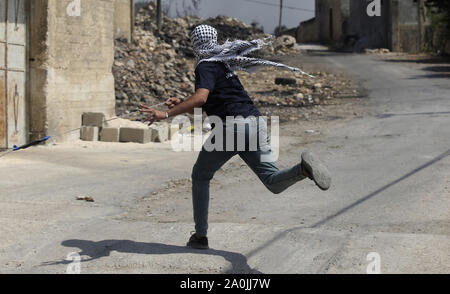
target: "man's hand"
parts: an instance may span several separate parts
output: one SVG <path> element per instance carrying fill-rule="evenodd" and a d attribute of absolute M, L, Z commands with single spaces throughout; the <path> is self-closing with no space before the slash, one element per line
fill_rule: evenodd
<path fill-rule="evenodd" d="M 170 98 L 168 99 L 167 100 L 165 104 L 168 106 L 169 109 L 171 109 L 175 106 L 181 103 L 181 99 L 175 98 Z"/>
<path fill-rule="evenodd" d="M 140 109 L 138 110 L 142 113 L 148 114 L 147 115 L 143 122 L 145 122 L 144 123 L 148 121 L 150 123 L 147 125 L 150 125 L 154 123 L 156 121 L 161 120 L 166 118 L 166 113 L 158 110 L 155 110 L 145 105 L 141 105 L 143 104 L 139 105 Z"/>
<path fill-rule="evenodd" d="M 180 99 L 174 98 L 170 98 L 164 103 L 169 107 L 169 111 L 165 112 L 156 110 L 149 107 L 141 104 L 139 107 L 139 111 L 148 115 L 144 122 L 148 121 L 150 126 L 153 122 L 164 119 L 168 117 L 176 116 L 184 113 L 193 111 L 195 107 L 200 107 L 206 103 L 210 90 L 203 88 L 199 88 L 193 95 L 181 103 Z"/>

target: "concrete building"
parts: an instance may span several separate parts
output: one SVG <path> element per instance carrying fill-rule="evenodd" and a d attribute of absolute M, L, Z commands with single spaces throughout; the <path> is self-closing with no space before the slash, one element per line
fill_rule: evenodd
<path fill-rule="evenodd" d="M 351 1 L 349 28 L 349 34 L 356 37 L 355 49 L 360 50 L 364 48 L 387 48 L 393 51 L 416 53 L 421 51 L 423 47 L 423 35 L 424 27 L 427 22 L 424 11 L 419 9 L 421 1 L 417 0 L 386 0 L 380 1 L 381 9 L 381 16 L 376 16 L 370 17 L 367 13 L 367 4 L 362 1 Z"/>
<path fill-rule="evenodd" d="M 319 41 L 324 43 L 346 45 L 352 46 L 357 51 L 367 48 L 388 48 L 393 51 L 416 52 L 422 50 L 424 27 L 426 23 L 425 13 L 421 9 L 423 0 L 320 0 L 316 0 L 316 18 L 301 23 L 297 35 L 298 42 L 304 42 Z M 379 5 L 380 15 L 370 16 L 367 11 L 369 5 Z"/>
<path fill-rule="evenodd" d="M 296 38 L 298 43 L 303 42 L 301 43 L 310 42 L 318 42 L 319 40 L 319 35 L 317 22 L 315 17 L 303 22 L 301 22 L 301 23 L 297 29 L 296 34 Z"/>
<path fill-rule="evenodd" d="M 339 41 L 346 32 L 346 28 L 350 12 L 350 0 L 317 0 L 316 3 L 316 16 L 317 28 L 320 41 L 331 42 Z"/>
<path fill-rule="evenodd" d="M 324 43 L 333 43 L 339 41 L 347 32 L 348 19 L 350 14 L 350 0 L 315 0 L 315 17 L 311 19 L 301 23 L 297 32 L 297 36 L 298 42 L 313 42 L 320 41 Z"/>
<path fill-rule="evenodd" d="M 79 132 L 64 133 L 81 125 L 81 116 L 83 112 L 103 112 L 108 117 L 114 116 L 115 106 L 114 81 L 111 69 L 114 58 L 114 36 L 131 38 L 132 22 L 132 0 L 0 0 L 0 148 L 10 148 L 47 135 L 58 136 L 58 140 L 69 140 L 79 138 Z M 122 13 L 122 9 L 127 6 L 129 10 Z"/>

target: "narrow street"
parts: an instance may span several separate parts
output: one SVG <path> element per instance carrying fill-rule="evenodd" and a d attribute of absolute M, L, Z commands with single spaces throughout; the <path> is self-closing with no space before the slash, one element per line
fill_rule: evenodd
<path fill-rule="evenodd" d="M 450 104 L 449 65 L 420 63 L 375 55 L 314 51 L 297 61 L 307 70 L 321 65 L 346 73 L 361 83 L 368 95 L 360 105 L 344 104 L 353 117 L 324 117 L 322 121 L 293 121 L 280 126 L 280 167 L 286 167 L 300 160 L 300 153 L 308 148 L 323 158 L 333 175 L 333 186 L 328 192 L 322 192 L 310 181 L 300 182 L 279 195 L 272 195 L 238 157 L 234 158 L 217 173 L 211 185 L 209 250 L 197 251 L 184 246 L 193 227 L 189 176 L 197 155 L 193 152 L 173 152 L 169 143 L 151 143 L 146 145 L 93 142 L 64 143 L 53 146 L 42 146 L 10 154 L 0 160 L 0 273 L 65 273 L 69 261 L 64 260 L 70 252 L 81 254 L 81 273 L 366 273 L 368 253 L 379 253 L 382 273 L 450 273 Z M 84 195 L 93 197 L 95 202 L 78 201 L 74 198 Z M 305 133 L 311 129 L 316 131 L 312 134 Z"/>

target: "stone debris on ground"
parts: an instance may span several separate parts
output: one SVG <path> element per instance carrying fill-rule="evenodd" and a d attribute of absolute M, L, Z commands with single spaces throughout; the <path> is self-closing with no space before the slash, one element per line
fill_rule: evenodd
<path fill-rule="evenodd" d="M 299 53 L 299 49 L 295 49 L 296 40 L 295 38 L 289 35 L 283 35 L 275 39 L 272 44 L 274 53 L 278 55 L 282 55 Z"/>
<path fill-rule="evenodd" d="M 88 202 L 94 202 L 94 199 L 92 197 L 86 196 L 79 196 L 75 199 L 78 200 L 82 200 Z"/>
<path fill-rule="evenodd" d="M 116 99 L 116 115 L 135 120 L 142 120 L 145 116 L 138 112 L 133 112 L 141 103 L 152 105 L 162 102 L 171 97 L 187 98 L 194 93 L 194 70 L 195 58 L 190 44 L 189 35 L 192 29 L 199 24 L 208 24 L 213 26 L 219 31 L 219 43 L 229 39 L 242 39 L 246 40 L 271 37 L 255 27 L 246 24 L 237 19 L 223 16 L 205 19 L 193 16 L 178 18 L 170 18 L 165 15 L 162 16 L 162 27 L 159 33 L 156 23 L 156 10 L 154 1 L 137 13 L 134 37 L 132 43 L 117 38 L 113 71 L 115 79 Z M 277 68 L 267 68 L 262 71 L 251 75 L 245 72 L 238 72 L 239 77 L 257 106 L 263 106 L 279 108 L 287 106 L 295 108 L 314 105 L 325 104 L 339 93 L 349 93 L 357 95 L 349 81 L 345 80 L 338 76 L 321 72 L 312 73 L 316 78 L 312 78 Z M 281 56 L 302 54 L 302 51 L 295 49 L 295 38 L 283 35 L 272 42 L 272 46 L 265 46 L 263 50 L 257 51 L 256 56 L 276 61 Z M 295 83 L 287 85 L 278 85 L 274 82 L 276 78 L 289 79 L 295 79 Z M 159 109 L 165 109 L 162 105 Z M 272 113 L 277 114 L 279 110 Z"/>
<path fill-rule="evenodd" d="M 376 49 L 364 49 L 364 53 L 369 54 L 388 54 L 392 52 L 389 49 L 385 48 L 378 48 Z"/>
<path fill-rule="evenodd" d="M 285 106 L 298 107 L 328 104 L 330 100 L 344 94 L 347 96 L 356 97 L 361 96 L 355 84 L 350 80 L 338 74 L 332 74 L 324 72 L 312 72 L 313 78 L 299 74 L 286 72 L 286 77 L 281 78 L 276 76 L 280 74 L 280 70 L 275 68 L 268 68 L 256 74 L 240 73 L 239 77 L 256 104 L 262 105 Z"/>

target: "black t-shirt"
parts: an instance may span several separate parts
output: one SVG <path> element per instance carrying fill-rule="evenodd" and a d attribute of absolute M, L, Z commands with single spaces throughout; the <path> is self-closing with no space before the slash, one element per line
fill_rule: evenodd
<path fill-rule="evenodd" d="M 202 107 L 208 116 L 215 115 L 223 119 L 227 116 L 241 116 L 245 117 L 252 116 L 261 116 L 261 114 L 248 95 L 237 76 L 230 72 L 222 62 L 202 62 L 197 67 L 195 71 L 195 90 L 202 88 L 208 89 L 210 92 L 207 101 Z"/>

